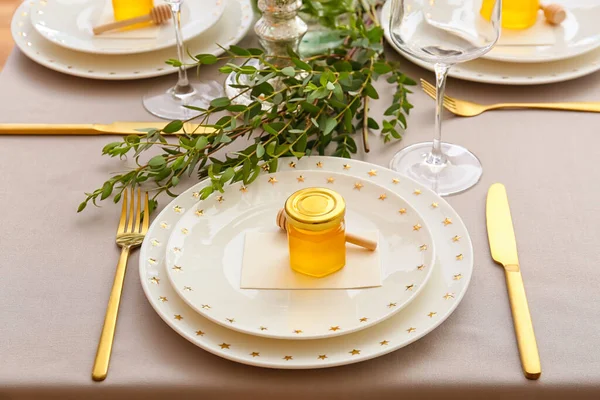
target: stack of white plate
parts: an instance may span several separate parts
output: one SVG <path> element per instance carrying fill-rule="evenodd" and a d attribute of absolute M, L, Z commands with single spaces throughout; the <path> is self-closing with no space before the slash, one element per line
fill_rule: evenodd
<path fill-rule="evenodd" d="M 199 193 L 208 182 L 200 182 L 174 200 L 156 217 L 141 248 L 140 273 L 143 289 L 150 303 L 167 324 L 192 343 L 216 355 L 242 363 L 271 368 L 322 368 L 364 361 L 396 350 L 426 335 L 444 321 L 456 308 L 466 291 L 473 271 L 473 251 L 467 230 L 457 214 L 446 201 L 419 184 L 390 170 L 364 162 L 325 157 L 307 157 L 300 160 L 281 159 L 278 171 L 263 174 L 247 188 L 238 183 L 226 187 L 224 193 L 214 194 L 206 200 L 199 200 Z M 276 230 L 275 217 L 289 195 L 298 189 L 321 186 L 336 190 L 344 197 L 347 205 L 346 226 L 351 231 L 378 230 L 382 278 L 382 287 L 361 289 L 309 290 L 253 290 L 240 288 L 244 236 L 247 232 Z"/>
<path fill-rule="evenodd" d="M 600 70 L 600 30 L 597 23 L 600 18 L 600 3 L 596 0 L 557 0 L 551 2 L 561 4 L 567 11 L 567 18 L 558 26 L 552 28 L 554 40 L 552 45 L 497 46 L 481 59 L 476 60 L 457 65 L 450 70 L 449 76 L 470 81 L 509 85 L 530 85 L 560 82 L 584 76 Z M 382 11 L 382 23 L 387 41 L 401 54 L 410 61 L 432 71 L 434 67 L 403 52 L 390 40 L 389 27 L 391 1 L 387 1 Z M 534 29 L 519 31 L 523 35 L 535 35 L 538 31 Z M 540 12 L 538 24 L 546 24 Z M 535 38 L 528 38 L 527 43 L 536 43 Z"/>
<path fill-rule="evenodd" d="M 34 61 L 51 69 L 71 75 L 94 79 L 117 80 L 149 78 L 176 72 L 175 68 L 166 64 L 166 59 L 177 58 L 174 29 L 171 22 L 159 27 L 156 35 L 135 38 L 117 34 L 94 36 L 91 29 L 111 5 L 111 0 L 26 0 L 17 10 L 12 20 L 11 29 L 14 40 L 22 52 Z M 240 41 L 245 35 L 252 24 L 253 14 L 250 0 L 213 0 L 201 1 L 191 0 L 183 2 L 182 13 L 182 27 L 186 49 L 191 55 L 208 54 L 219 55 L 223 53 L 221 46 L 225 48 Z M 155 5 L 159 4 L 162 0 L 156 0 Z"/>

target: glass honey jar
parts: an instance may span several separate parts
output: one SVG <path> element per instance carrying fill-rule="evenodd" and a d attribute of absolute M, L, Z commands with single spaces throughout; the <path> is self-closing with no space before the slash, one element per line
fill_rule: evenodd
<path fill-rule="evenodd" d="M 540 6 L 539 0 L 502 0 L 502 28 L 517 30 L 526 29 L 532 26 L 536 23 Z M 481 15 L 485 18 L 489 20 L 495 6 L 499 0 L 483 0 L 481 11 Z"/>
<path fill-rule="evenodd" d="M 315 277 L 323 277 L 339 270 L 345 266 L 346 260 L 345 229 L 345 202 L 342 196 L 335 191 L 323 188 L 305 188 L 294 193 L 286 200 L 285 207 L 290 263 L 291 268 L 296 272 Z"/>

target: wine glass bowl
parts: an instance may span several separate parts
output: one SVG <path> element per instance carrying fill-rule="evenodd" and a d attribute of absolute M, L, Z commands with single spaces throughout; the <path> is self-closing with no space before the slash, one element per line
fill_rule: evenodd
<path fill-rule="evenodd" d="M 442 104 L 447 74 L 450 67 L 455 64 L 475 59 L 487 53 L 496 43 L 500 35 L 501 15 L 501 0 L 391 0 L 390 39 L 406 54 L 435 65 L 437 95 L 436 104 L 435 137 L 433 142 L 417 144 L 403 149 L 395 155 L 390 164 L 390 168 L 405 174 L 428 186 L 442 196 L 461 192 L 471 187 L 479 181 L 482 171 L 481 163 L 474 155 L 461 146 L 441 142 L 441 124 Z"/>

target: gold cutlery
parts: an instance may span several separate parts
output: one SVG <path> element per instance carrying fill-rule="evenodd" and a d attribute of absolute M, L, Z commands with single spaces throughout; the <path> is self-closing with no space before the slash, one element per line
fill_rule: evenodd
<path fill-rule="evenodd" d="M 503 184 L 497 183 L 491 186 L 487 194 L 486 213 L 487 229 L 492 258 L 504 267 L 509 299 L 512 312 L 515 332 L 523 370 L 526 378 L 535 380 L 541 376 L 541 365 L 536 340 L 518 260 L 516 242 L 506 190 Z"/>
<path fill-rule="evenodd" d="M 165 122 L 116 122 L 109 124 L 0 124 L 0 135 L 127 135 L 136 134 L 141 135 L 145 133 L 139 130 L 150 129 L 162 129 L 168 124 Z M 210 133 L 214 131 L 213 127 L 202 126 L 198 124 L 185 123 L 184 128 L 185 132 L 199 134 Z M 183 134 L 182 130 L 173 134 Z"/>
<path fill-rule="evenodd" d="M 141 245 L 149 227 L 149 208 L 148 193 L 144 191 L 144 208 L 141 207 L 142 193 L 138 187 L 137 196 L 131 188 L 129 206 L 127 190 L 123 192 L 122 209 L 116 240 L 117 245 L 122 249 L 108 303 L 104 323 L 99 342 L 92 372 L 92 380 L 101 381 L 106 378 L 108 370 L 121 297 L 129 254 L 131 250 Z"/>
<path fill-rule="evenodd" d="M 484 105 L 446 96 L 444 96 L 443 102 L 444 108 L 456 115 L 466 117 L 470 117 L 478 115 L 489 110 L 513 108 L 518 109 L 543 109 L 573 111 L 594 112 L 600 112 L 600 102 L 573 102 L 551 103 L 501 103 L 489 105 Z M 436 88 L 431 84 L 423 79 L 421 81 L 422 88 L 425 93 L 434 99 L 436 98 Z"/>

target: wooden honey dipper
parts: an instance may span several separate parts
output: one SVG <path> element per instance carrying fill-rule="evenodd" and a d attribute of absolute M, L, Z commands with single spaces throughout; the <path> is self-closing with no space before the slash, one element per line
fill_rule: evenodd
<path fill-rule="evenodd" d="M 346 233 L 345 238 L 346 242 L 351 243 L 357 246 L 362 247 L 371 251 L 375 251 L 377 247 L 377 242 L 372 240 L 357 236 L 350 233 Z M 278 213 L 276 218 L 277 226 L 281 228 L 283 231 L 287 231 L 287 221 L 284 209 L 280 209 Z"/>
<path fill-rule="evenodd" d="M 562 5 L 558 4 L 549 4 L 547 5 L 540 5 L 540 8 L 543 10 L 545 18 L 547 22 L 553 25 L 558 25 L 565 20 L 567 15 L 566 11 Z"/>
<path fill-rule="evenodd" d="M 164 4 L 152 8 L 151 12 L 149 14 L 125 20 L 111 23 L 103 25 L 93 28 L 94 35 L 98 35 L 105 32 L 123 28 L 140 23 L 152 21 L 154 24 L 159 25 L 169 21 L 172 17 L 171 9 L 169 5 Z"/>

